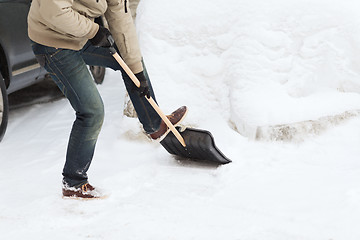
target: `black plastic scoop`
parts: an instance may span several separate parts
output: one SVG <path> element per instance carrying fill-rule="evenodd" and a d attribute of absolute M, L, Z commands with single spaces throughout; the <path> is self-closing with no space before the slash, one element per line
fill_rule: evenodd
<path fill-rule="evenodd" d="M 187 128 L 180 133 L 186 143 L 186 147 L 183 147 L 182 145 L 174 135 L 171 131 L 160 143 L 169 153 L 186 159 L 190 159 L 202 161 L 207 161 L 219 164 L 226 164 L 231 162 L 216 146 L 212 135 L 209 131 L 198 129 L 191 128 Z M 176 130 L 180 131 L 179 126 Z"/>

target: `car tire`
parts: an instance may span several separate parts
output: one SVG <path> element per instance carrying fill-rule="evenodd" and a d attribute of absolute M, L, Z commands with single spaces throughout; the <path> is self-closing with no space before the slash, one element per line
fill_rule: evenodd
<path fill-rule="evenodd" d="M 2 140 L 6 130 L 8 121 L 8 116 L 9 108 L 8 99 L 5 82 L 0 72 L 0 141 Z"/>
<path fill-rule="evenodd" d="M 98 84 L 102 84 L 104 80 L 105 73 L 105 69 L 104 67 L 96 66 L 90 66 L 90 70 L 94 79 L 95 83 Z"/>

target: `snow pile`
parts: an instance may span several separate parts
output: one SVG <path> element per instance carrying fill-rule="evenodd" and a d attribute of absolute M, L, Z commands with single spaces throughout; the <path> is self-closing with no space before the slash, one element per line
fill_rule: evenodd
<path fill-rule="evenodd" d="M 229 0 L 220 3 L 214 0 L 205 1 L 201 0 L 175 2 L 160 0 L 141 2 L 139 11 L 138 28 L 145 59 L 153 64 L 149 67 L 151 74 L 162 91 L 159 95 L 171 99 L 175 91 L 182 92 L 173 102 L 183 102 L 190 106 L 191 110 L 200 114 L 193 114 L 191 120 L 203 123 L 209 116 L 220 115 L 226 121 L 230 121 L 241 134 L 253 138 L 259 126 L 285 124 L 317 119 L 328 116 L 337 115 L 349 110 L 360 110 L 360 66 L 358 61 L 360 48 L 360 21 L 357 10 L 360 4 L 356 1 L 308 1 L 253 1 Z M 205 117 L 203 108 L 210 108 L 215 111 L 205 110 Z"/>

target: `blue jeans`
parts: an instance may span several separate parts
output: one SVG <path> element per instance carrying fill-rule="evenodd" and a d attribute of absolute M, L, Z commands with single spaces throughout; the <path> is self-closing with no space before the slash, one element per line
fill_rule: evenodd
<path fill-rule="evenodd" d="M 89 42 L 79 51 L 49 47 L 32 42 L 33 51 L 40 64 L 48 71 L 54 81 L 69 101 L 76 113 L 76 118 L 73 124 L 68 144 L 65 165 L 63 171 L 63 183 L 68 186 L 73 187 L 79 186 L 87 182 L 87 172 L 90 166 L 93 156 L 97 140 L 104 118 L 104 106 L 100 95 L 89 71 L 87 65 L 91 65 L 107 67 L 121 71 L 123 80 L 132 102 L 145 131 L 150 134 L 158 130 L 160 126 L 161 119 L 145 98 L 139 96 L 138 92 L 132 90 L 134 85 L 132 81 L 112 56 L 107 48 L 100 48 L 92 46 Z M 144 72 L 148 82 L 152 97 L 155 98 L 148 75 L 144 65 Z"/>

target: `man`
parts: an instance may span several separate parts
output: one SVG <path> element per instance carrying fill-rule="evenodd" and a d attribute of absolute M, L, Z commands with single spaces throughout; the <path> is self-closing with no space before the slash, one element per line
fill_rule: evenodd
<path fill-rule="evenodd" d="M 165 124 L 147 101 L 150 96 L 155 99 L 154 93 L 143 63 L 134 25 L 127 0 L 33 0 L 31 6 L 28 17 L 28 33 L 32 43 L 33 50 L 39 62 L 48 71 L 52 78 L 67 98 L 76 113 L 76 119 L 73 125 L 69 140 L 65 165 L 63 171 L 63 186 L 62 191 L 64 197 L 91 198 L 98 198 L 102 195 L 92 186 L 88 182 L 87 172 L 92 160 L 96 142 L 103 122 L 104 114 L 103 102 L 88 70 L 87 65 L 95 65 L 109 67 L 115 70 L 121 70 L 124 83 L 132 101 L 139 119 L 144 129 L 152 139 L 159 139 L 164 137 L 169 131 Z M 111 44 L 108 38 L 112 35 L 115 40 L 116 46 L 122 58 L 140 81 L 141 85 L 138 89 L 110 53 L 109 48 Z M 176 110 L 168 117 L 174 125 L 179 124 L 186 115 L 187 109 L 185 106 Z M 104 15 L 109 25 L 109 30 L 95 23 L 94 18 Z"/>

